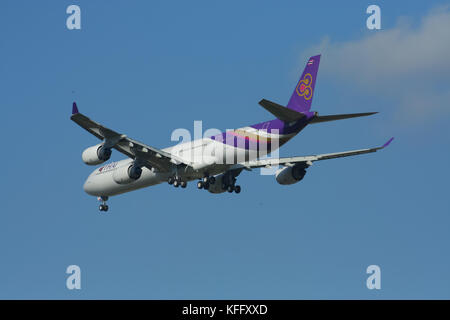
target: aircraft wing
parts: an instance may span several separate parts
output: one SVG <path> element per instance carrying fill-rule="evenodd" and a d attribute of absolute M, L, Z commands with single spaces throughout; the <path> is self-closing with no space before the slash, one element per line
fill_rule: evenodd
<path fill-rule="evenodd" d="M 363 154 L 375 152 L 384 148 L 388 146 L 394 138 L 391 138 L 383 145 L 379 147 L 364 149 L 355 150 L 333 153 L 315 155 L 305 156 L 289 157 L 285 158 L 269 159 L 256 160 L 247 162 L 240 164 L 245 168 L 250 169 L 254 168 L 267 167 L 279 165 L 291 166 L 297 163 L 305 163 L 309 166 L 315 161 L 345 157 Z"/>
<path fill-rule="evenodd" d="M 118 133 L 90 119 L 79 112 L 75 102 L 73 106 L 71 119 L 80 126 L 104 142 L 107 147 L 113 148 L 129 157 L 143 162 L 146 167 L 150 169 L 154 167 L 160 171 L 166 171 L 170 170 L 173 164 L 177 164 L 184 163 L 181 159 L 169 153 L 142 143 L 127 137 L 126 135 Z"/>

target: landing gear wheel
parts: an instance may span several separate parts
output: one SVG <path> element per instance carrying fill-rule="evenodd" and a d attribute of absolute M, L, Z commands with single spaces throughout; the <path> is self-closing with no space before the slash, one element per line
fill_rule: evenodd
<path fill-rule="evenodd" d="M 109 208 L 108 205 L 105 205 L 103 204 L 99 206 L 99 210 L 102 211 L 106 211 L 104 212 L 108 211 Z"/>
<path fill-rule="evenodd" d="M 106 203 L 107 199 L 108 201 L 108 196 L 100 196 L 97 198 L 100 202 L 101 200 L 101 203 L 99 207 L 99 211 L 106 211 L 104 212 L 108 211 L 108 207 L 109 208 L 107 204 Z"/>
<path fill-rule="evenodd" d="M 181 181 L 180 185 L 181 185 L 182 188 L 186 188 L 187 186 L 187 182 L 185 181 Z"/>
<path fill-rule="evenodd" d="M 216 180 L 214 176 L 212 176 L 208 178 L 209 182 L 208 180 L 209 184 L 213 185 L 214 183 L 215 185 Z"/>
<path fill-rule="evenodd" d="M 234 191 L 234 187 L 230 185 L 231 186 L 228 186 L 227 190 L 230 194 L 231 193 Z"/>
<path fill-rule="evenodd" d="M 210 177 L 206 176 L 202 178 L 203 183 L 205 183 L 205 184 L 209 182 L 209 178 Z"/>
<path fill-rule="evenodd" d="M 202 189 L 204 186 L 203 182 L 202 181 L 198 181 L 197 183 L 197 187 L 198 189 Z"/>
<path fill-rule="evenodd" d="M 168 180 L 168 184 L 171 185 L 174 183 L 174 178 L 173 177 L 169 177 Z"/>
<path fill-rule="evenodd" d="M 240 193 L 241 192 L 241 188 L 238 184 L 237 186 L 235 186 L 234 190 L 236 194 Z"/>
<path fill-rule="evenodd" d="M 177 179 L 175 179 L 173 183 L 173 186 L 177 188 L 180 186 L 180 181 Z"/>

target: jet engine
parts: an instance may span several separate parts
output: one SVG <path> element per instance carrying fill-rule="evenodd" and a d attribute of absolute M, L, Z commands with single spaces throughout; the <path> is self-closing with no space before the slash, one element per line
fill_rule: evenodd
<path fill-rule="evenodd" d="M 276 180 L 279 184 L 284 185 L 288 185 L 296 183 L 303 179 L 306 173 L 306 166 L 303 164 L 297 164 L 291 167 L 285 167 L 281 169 L 279 169 L 276 173 Z"/>
<path fill-rule="evenodd" d="M 131 165 L 118 168 L 113 172 L 113 179 L 116 183 L 121 184 L 128 184 L 139 179 L 140 178 L 142 173 L 142 169 L 138 166 L 131 164 Z"/>
<path fill-rule="evenodd" d="M 110 159 L 112 151 L 110 148 L 105 148 L 102 143 L 88 148 L 83 151 L 82 155 L 82 159 L 85 164 L 90 165 L 97 165 L 102 163 Z"/>

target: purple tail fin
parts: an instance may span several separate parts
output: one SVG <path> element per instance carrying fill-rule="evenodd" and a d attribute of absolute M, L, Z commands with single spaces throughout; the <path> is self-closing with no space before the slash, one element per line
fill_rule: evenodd
<path fill-rule="evenodd" d="M 289 101 L 287 108 L 292 109 L 298 112 L 306 112 L 310 110 L 311 106 L 318 69 L 320 61 L 320 55 L 310 57 L 308 61 L 301 77 L 295 88 L 295 89 Z"/>

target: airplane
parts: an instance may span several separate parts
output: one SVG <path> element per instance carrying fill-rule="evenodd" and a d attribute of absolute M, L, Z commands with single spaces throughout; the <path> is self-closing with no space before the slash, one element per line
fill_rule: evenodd
<path fill-rule="evenodd" d="M 357 155 L 375 152 L 388 146 L 394 138 L 390 138 L 384 145 L 377 147 L 333 153 L 282 158 L 271 158 L 267 156 L 279 148 L 303 130 L 307 125 L 372 115 L 378 112 L 328 115 L 320 116 L 318 112 L 310 111 L 321 55 L 316 55 L 308 59 L 304 70 L 286 106 L 264 99 L 258 103 L 275 117 L 275 119 L 191 141 L 183 142 L 171 147 L 159 149 L 137 141 L 95 122 L 79 112 L 76 102 L 73 102 L 71 120 L 101 140 L 103 142 L 83 150 L 82 161 L 88 165 L 99 165 L 109 160 L 113 149 L 127 156 L 127 159 L 107 164 L 95 169 L 86 180 L 83 187 L 86 193 L 97 197 L 100 202 L 99 211 L 108 211 L 107 201 L 109 197 L 165 182 L 176 187 L 186 188 L 188 181 L 197 180 L 197 188 L 206 190 L 215 194 L 226 192 L 241 193 L 241 186 L 236 184 L 237 176 L 244 170 L 250 171 L 256 168 L 267 168 L 275 166 L 282 166 L 275 172 L 275 180 L 282 185 L 289 185 L 299 182 L 304 178 L 307 168 L 317 161 Z M 205 149 L 210 150 L 205 157 Z"/>

